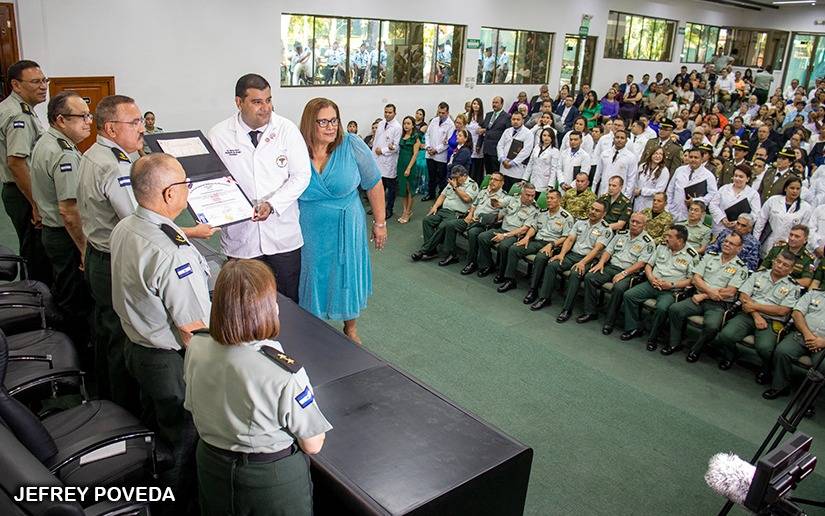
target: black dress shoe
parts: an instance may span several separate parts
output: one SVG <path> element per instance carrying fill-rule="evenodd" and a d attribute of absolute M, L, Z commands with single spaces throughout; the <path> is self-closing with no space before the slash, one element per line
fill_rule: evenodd
<path fill-rule="evenodd" d="M 530 304 L 537 300 L 537 296 L 538 294 L 536 289 L 529 289 L 527 293 L 523 299 L 523 303 L 526 304 Z"/>
<path fill-rule="evenodd" d="M 773 400 L 779 397 L 784 396 L 790 393 L 790 387 L 786 387 L 782 389 L 771 389 L 767 390 L 762 393 L 762 397 L 767 400 Z"/>
<path fill-rule="evenodd" d="M 686 361 L 690 363 L 694 363 L 698 361 L 700 357 L 700 353 L 691 351 L 686 357 Z"/>
<path fill-rule="evenodd" d="M 415 251 L 411 256 L 412 261 L 416 261 L 416 262 L 421 260 L 425 253 L 422 251 Z"/>
<path fill-rule="evenodd" d="M 541 310 L 543 308 L 551 305 L 551 300 L 548 298 L 538 298 L 535 302 L 530 305 L 530 310 L 535 311 Z"/>
<path fill-rule="evenodd" d="M 728 360 L 724 359 L 720 361 L 719 361 L 718 365 L 719 369 L 724 370 L 728 370 L 732 367 L 733 363 L 731 360 Z"/>
<path fill-rule="evenodd" d="M 469 262 L 461 271 L 462 276 L 463 275 L 467 275 L 471 274 L 477 270 L 477 264 L 473 262 Z"/>
<path fill-rule="evenodd" d="M 598 319 L 598 318 L 597 314 L 588 314 L 586 313 L 581 315 L 576 318 L 576 322 L 581 324 L 586 323 L 590 321 Z"/>
<path fill-rule="evenodd" d="M 446 266 L 450 265 L 459 261 L 458 257 L 452 254 L 451 254 L 446 257 L 438 262 L 439 267 L 440 266 Z"/>
<path fill-rule="evenodd" d="M 815 406 L 810 406 L 806 411 L 804 415 L 804 417 L 808 418 L 812 418 L 815 415 L 816 411 Z"/>
<path fill-rule="evenodd" d="M 510 279 L 505 279 L 505 281 L 497 288 L 497 292 L 502 293 L 506 292 L 513 289 L 517 286 L 516 280 Z"/>
<path fill-rule="evenodd" d="M 423 261 L 428 261 L 433 259 L 438 258 L 438 253 L 434 251 L 424 251 L 422 254 L 420 259 Z"/>
<path fill-rule="evenodd" d="M 648 340 L 646 347 L 647 350 L 651 352 L 655 351 L 659 347 L 658 346 L 657 342 L 653 340 Z"/>
<path fill-rule="evenodd" d="M 498 274 L 494 277 L 493 281 L 495 284 L 499 284 L 503 283 L 508 280 L 502 274 Z"/>
<path fill-rule="evenodd" d="M 620 339 L 623 341 L 625 341 L 633 339 L 643 335 L 644 331 L 641 329 L 636 329 L 627 331 L 621 334 Z"/>
<path fill-rule="evenodd" d="M 490 266 L 479 269 L 477 275 L 482 278 L 488 276 L 494 272 L 496 270 L 492 267 L 488 267 Z"/>
<path fill-rule="evenodd" d="M 570 319 L 570 318 L 572 314 L 570 310 L 563 310 L 559 315 L 556 320 L 557 323 L 563 323 Z"/>
<path fill-rule="evenodd" d="M 674 346 L 666 345 L 661 349 L 660 353 L 663 355 L 668 356 L 682 349 L 681 345 Z"/>
<path fill-rule="evenodd" d="M 764 371 L 760 371 L 756 376 L 755 379 L 756 383 L 760 385 L 765 385 L 771 382 L 771 376 L 769 372 Z"/>
<path fill-rule="evenodd" d="M 602 329 L 602 334 L 604 335 L 608 335 L 612 334 L 613 330 L 613 326 L 609 324 L 605 324 Z"/>

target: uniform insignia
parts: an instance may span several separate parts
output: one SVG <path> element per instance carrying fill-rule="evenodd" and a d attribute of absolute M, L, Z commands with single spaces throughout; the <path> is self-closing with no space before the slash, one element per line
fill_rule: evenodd
<path fill-rule="evenodd" d="M 69 142 L 64 139 L 60 138 L 57 138 L 57 141 L 61 149 L 65 151 L 66 150 L 72 150 L 72 146 Z"/>
<path fill-rule="evenodd" d="M 31 107 L 26 103 L 25 102 L 21 102 L 20 104 L 21 110 L 24 114 L 28 114 L 31 115 L 32 113 Z"/>
<path fill-rule="evenodd" d="M 280 155 L 276 158 L 276 165 L 281 168 L 283 168 L 287 166 L 288 162 L 288 158 L 284 154 Z"/>
<path fill-rule="evenodd" d="M 786 241 L 782 240 L 776 241 L 773 247 L 780 247 L 786 245 Z"/>
<path fill-rule="evenodd" d="M 733 274 L 735 273 L 737 269 L 734 267 L 728 267 L 724 269 L 724 272 L 728 274 Z"/>
<path fill-rule="evenodd" d="M 13 128 L 24 128 L 25 126 L 25 122 L 21 120 L 18 120 L 13 122 Z"/>
<path fill-rule="evenodd" d="M 174 243 L 179 246 L 189 245 L 189 242 L 179 233 L 171 226 L 167 224 L 161 224 L 160 228 L 170 239 Z"/>
<path fill-rule="evenodd" d="M 786 277 L 792 284 L 797 285 L 798 285 L 798 283 L 796 279 L 791 277 L 792 276 L 788 276 Z"/>
<path fill-rule="evenodd" d="M 745 266 L 745 264 L 740 258 L 736 257 L 735 259 L 735 263 L 740 266 L 743 267 Z"/>
<path fill-rule="evenodd" d="M 175 268 L 175 271 L 180 280 L 181 279 L 193 274 L 193 270 L 190 264 L 188 262 Z"/>
<path fill-rule="evenodd" d="M 72 167 L 73 168 L 71 163 L 62 163 L 59 168 L 61 172 L 67 172 L 72 171 Z"/>
<path fill-rule="evenodd" d="M 601 225 L 605 227 L 609 227 L 609 225 L 603 218 L 601 221 Z"/>
<path fill-rule="evenodd" d="M 131 180 L 129 176 L 123 176 L 117 178 L 120 187 L 124 187 L 131 186 Z"/>
<path fill-rule="evenodd" d="M 259 352 L 278 365 L 289 372 L 293 373 L 297 373 L 302 367 L 297 360 L 282 352 L 273 347 L 264 345 L 260 348 Z"/>
<path fill-rule="evenodd" d="M 648 243 L 651 242 L 652 242 L 652 238 L 646 234 L 644 235 L 643 236 L 643 240 Z"/>
<path fill-rule="evenodd" d="M 689 247 L 686 248 L 688 254 L 693 257 L 696 257 L 698 254 L 693 248 Z"/>
<path fill-rule="evenodd" d="M 706 254 L 716 256 L 720 254 L 718 251 L 707 251 Z"/>
<path fill-rule="evenodd" d="M 111 146 L 111 150 L 116 158 L 119 162 L 124 162 L 129 163 L 131 162 L 128 156 L 121 150 Z"/>
<path fill-rule="evenodd" d="M 560 212 L 561 216 L 566 218 L 570 216 L 570 214 L 563 209 L 561 209 Z"/>
<path fill-rule="evenodd" d="M 299 395 L 295 397 L 296 402 L 303 408 L 305 408 L 312 404 L 314 400 L 314 395 L 309 389 L 309 387 L 305 387 L 305 388 Z"/>
<path fill-rule="evenodd" d="M 628 233 L 629 230 L 625 229 L 622 229 L 618 231 L 617 230 L 617 234 L 624 234 Z"/>

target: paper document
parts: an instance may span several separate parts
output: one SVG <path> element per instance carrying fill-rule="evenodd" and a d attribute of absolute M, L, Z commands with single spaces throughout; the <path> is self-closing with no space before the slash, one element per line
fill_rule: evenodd
<path fill-rule="evenodd" d="M 170 139 L 166 140 L 158 139 L 157 141 L 163 152 L 171 155 L 176 158 L 180 158 L 199 155 L 204 155 L 209 153 L 202 141 L 199 137 L 187 137 L 189 138 Z"/>
<path fill-rule="evenodd" d="M 193 182 L 188 199 L 189 207 L 196 221 L 208 224 L 214 227 L 223 226 L 251 219 L 254 210 L 253 206 L 232 176 L 224 177 Z"/>

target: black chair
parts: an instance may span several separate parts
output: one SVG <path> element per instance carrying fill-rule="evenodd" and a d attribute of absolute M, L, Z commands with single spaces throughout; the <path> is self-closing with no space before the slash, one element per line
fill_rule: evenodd
<path fill-rule="evenodd" d="M 0 285 L 0 329 L 8 335 L 58 325 L 63 321 L 53 303 L 51 293 L 48 287 L 40 282 L 28 279 L 28 273 L 25 259 L 15 255 L 11 250 L 6 247 L 0 246 L 0 280 L 8 282 Z"/>
<path fill-rule="evenodd" d="M 51 330 L 44 329 L 7 336 L 0 329 L 0 340 L 5 340 L 9 351 L 9 359 L 4 384 L 10 395 L 22 401 L 29 394 L 26 399 L 33 401 L 41 401 L 46 397 L 56 395 L 58 383 L 71 385 L 77 387 L 81 385 L 80 379 L 82 375 L 78 355 L 72 342 L 65 334 Z M 46 387 L 46 396 L 38 396 L 35 391 L 39 387 Z M 38 400 L 33 400 L 33 395 Z"/>

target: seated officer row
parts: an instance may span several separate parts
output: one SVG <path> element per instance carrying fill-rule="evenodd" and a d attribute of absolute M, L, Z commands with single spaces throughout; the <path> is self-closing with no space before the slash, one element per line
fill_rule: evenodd
<path fill-rule="evenodd" d="M 750 334 L 762 365 L 756 382 L 773 386 L 763 394 L 769 400 L 788 392 L 791 365 L 803 355 L 825 348 L 824 294 L 820 291 L 807 292 L 792 275 L 807 275 L 812 266 L 798 267 L 798 256 L 784 246 L 803 245 L 809 229 L 803 225 L 794 226 L 786 244 L 777 245 L 757 272 L 750 274 L 748 265 L 739 256 L 746 238 L 737 231 L 725 232 L 716 244 L 720 250 L 699 254 L 709 245 L 705 238 L 693 239 L 688 228 L 705 213 L 700 202 L 691 203 L 691 218 L 684 223 L 668 225 L 658 246 L 646 228 L 650 220 L 650 209 L 630 214 L 628 229 L 624 229 L 625 208 L 606 217 L 614 192 L 621 192 L 621 177 L 611 177 L 611 191 L 591 204 L 587 218 L 577 220 L 560 205 L 561 193 L 551 189 L 546 195 L 547 210 L 539 209 L 532 184 L 524 183 L 518 196 L 507 196 L 501 189 L 503 178 L 497 173 L 492 174 L 488 186 L 483 190 L 459 167 L 423 222 L 424 246 L 411 257 L 415 261 L 437 258 L 440 243 L 447 256 L 439 262 L 442 267 L 457 262 L 456 237 L 466 231 L 469 240 L 468 263 L 461 272 L 485 277 L 498 270 L 495 280 L 501 293 L 517 287 L 516 270 L 521 258 L 533 262 L 525 303 L 534 311 L 549 306 L 559 278 L 567 277 L 559 323 L 569 321 L 579 287 L 584 284 L 584 312 L 575 319 L 581 324 L 597 319 L 602 289 L 611 293 L 604 315 L 602 334 L 611 334 L 620 312 L 624 319 L 623 341 L 648 334 L 647 350 L 656 351 L 662 333 L 669 334 L 660 353 L 667 356 L 681 349 L 686 324 L 692 316 L 703 316 L 699 338 L 691 343 L 687 362 L 697 362 L 705 346 L 715 344 L 721 357 L 718 367 L 729 370 L 736 356 L 736 344 Z M 793 312 L 792 320 L 798 330 L 775 346 Z M 653 311 L 650 321 L 641 321 L 642 306 L 646 304 Z M 497 244 L 499 264 L 493 264 L 492 249 Z M 817 272 L 817 283 L 822 282 L 823 265 Z"/>

